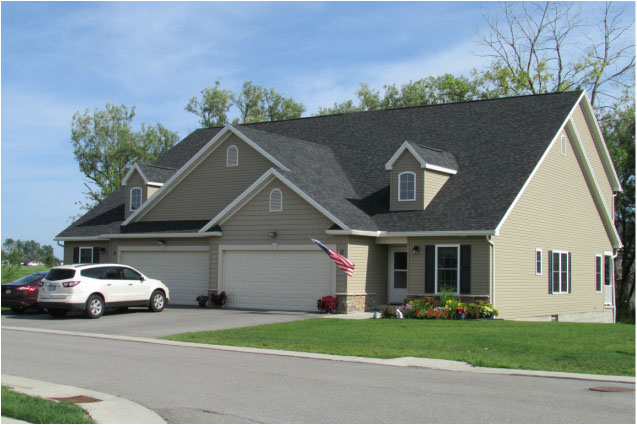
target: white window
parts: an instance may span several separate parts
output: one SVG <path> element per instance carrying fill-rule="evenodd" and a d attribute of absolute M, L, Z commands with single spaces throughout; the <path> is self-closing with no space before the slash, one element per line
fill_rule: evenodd
<path fill-rule="evenodd" d="M 79 252 L 79 263 L 86 264 L 93 263 L 93 247 L 80 247 Z"/>
<path fill-rule="evenodd" d="M 228 147 L 227 151 L 227 155 L 226 166 L 229 167 L 238 166 L 239 156 L 238 148 L 234 145 L 232 145 Z"/>
<path fill-rule="evenodd" d="M 602 292 L 602 256 L 600 255 L 596 255 L 595 258 L 595 291 L 598 292 Z"/>
<path fill-rule="evenodd" d="M 133 211 L 137 210 L 141 205 L 142 201 L 142 189 L 138 187 L 136 187 L 131 189 L 130 196 L 130 210 Z"/>
<path fill-rule="evenodd" d="M 451 290 L 456 293 L 459 293 L 460 273 L 460 245 L 436 245 L 436 256 L 435 260 L 436 268 L 435 272 L 436 284 L 436 293 L 438 293 L 445 288 Z"/>
<path fill-rule="evenodd" d="M 270 193 L 269 207 L 269 211 L 272 212 L 278 212 L 282 211 L 282 194 L 281 190 L 277 189 L 273 189 Z"/>
<path fill-rule="evenodd" d="M 413 172 L 404 172 L 399 174 L 398 179 L 398 201 L 416 201 L 416 174 Z"/>
<path fill-rule="evenodd" d="M 566 293 L 570 293 L 570 253 L 563 251 L 551 251 L 551 281 L 552 293 L 557 294 Z"/>
<path fill-rule="evenodd" d="M 566 154 L 566 149 L 567 141 L 566 136 L 562 135 L 560 139 L 561 141 L 561 153 L 564 157 Z"/>
<path fill-rule="evenodd" d="M 536 249 L 535 270 L 536 275 L 542 275 L 542 249 L 537 248 L 539 249 Z"/>

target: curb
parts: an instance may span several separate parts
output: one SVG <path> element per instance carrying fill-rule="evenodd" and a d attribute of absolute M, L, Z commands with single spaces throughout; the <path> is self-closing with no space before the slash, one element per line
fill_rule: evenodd
<path fill-rule="evenodd" d="M 334 361 L 401 367 L 408 367 L 450 371 L 489 374 L 523 376 L 580 380 L 635 384 L 635 377 L 601 375 L 516 369 L 476 367 L 464 362 L 447 360 L 409 357 L 385 359 L 300 352 L 271 349 L 266 349 L 193 343 L 159 339 L 151 338 L 135 337 L 52 330 L 34 328 L 2 326 L 2 329 L 37 333 L 53 334 L 83 337 L 175 346 L 222 351 L 227 351 L 266 355 L 270 355 Z"/>
<path fill-rule="evenodd" d="M 98 423 L 127 424 L 165 424 L 166 422 L 163 418 L 151 410 L 139 404 L 123 398 L 109 394 L 71 386 L 57 384 L 26 378 L 2 374 L 1 378 L 2 384 L 11 387 L 14 391 L 25 394 L 44 398 L 63 397 L 71 397 L 81 395 L 95 398 L 101 401 L 85 403 L 78 404 Z M 14 419 L 2 417 L 2 423 L 28 423 Z"/>

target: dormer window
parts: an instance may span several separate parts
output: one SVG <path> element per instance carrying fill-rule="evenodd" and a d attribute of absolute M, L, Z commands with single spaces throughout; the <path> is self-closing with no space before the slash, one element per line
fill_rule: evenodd
<path fill-rule="evenodd" d="M 278 212 L 282 211 L 282 194 L 281 190 L 277 189 L 273 189 L 270 193 L 269 211 L 272 212 Z"/>
<path fill-rule="evenodd" d="M 141 205 L 142 201 L 142 189 L 138 187 L 135 187 L 131 189 L 130 196 L 130 210 L 133 211 L 137 210 Z"/>
<path fill-rule="evenodd" d="M 416 174 L 413 172 L 404 172 L 399 174 L 398 179 L 398 201 L 416 201 Z"/>
<path fill-rule="evenodd" d="M 238 155 L 239 157 L 238 148 L 234 145 L 228 146 L 227 153 L 226 167 L 231 167 L 238 166 Z"/>

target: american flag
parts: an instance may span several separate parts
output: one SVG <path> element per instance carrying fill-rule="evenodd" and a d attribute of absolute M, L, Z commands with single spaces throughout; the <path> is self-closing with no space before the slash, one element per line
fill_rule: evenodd
<path fill-rule="evenodd" d="M 355 265 L 349 260 L 345 257 L 328 248 L 324 244 L 317 240 L 312 239 L 312 241 L 318 245 L 336 264 L 338 268 L 339 268 L 349 276 L 352 277 L 354 271 Z"/>

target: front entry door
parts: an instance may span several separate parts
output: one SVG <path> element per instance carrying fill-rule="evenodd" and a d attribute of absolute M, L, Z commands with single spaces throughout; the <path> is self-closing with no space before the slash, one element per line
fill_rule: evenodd
<path fill-rule="evenodd" d="M 405 300 L 407 289 L 407 254 L 408 252 L 406 248 L 393 247 L 389 249 L 389 303 L 401 303 Z"/>

